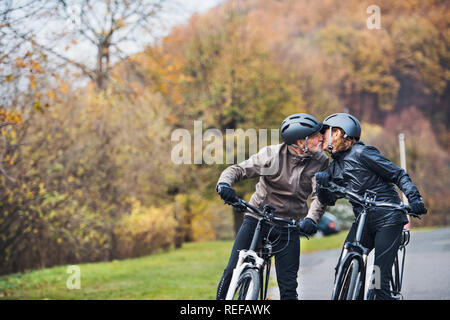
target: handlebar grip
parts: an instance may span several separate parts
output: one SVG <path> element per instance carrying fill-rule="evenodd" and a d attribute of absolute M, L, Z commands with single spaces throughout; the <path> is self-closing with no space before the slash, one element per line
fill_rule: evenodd
<path fill-rule="evenodd" d="M 421 220 L 421 216 L 417 214 L 413 213 L 408 213 L 408 215 L 409 215 L 420 220 Z"/>
<path fill-rule="evenodd" d="M 309 235 L 310 236 L 309 234 L 305 233 L 301 227 L 300 226 L 300 221 L 297 221 L 296 226 L 297 231 L 300 233 L 300 236 L 303 236 L 309 240 L 310 239 Z"/>
<path fill-rule="evenodd" d="M 237 197 L 236 197 L 234 202 L 232 201 L 223 201 L 226 202 L 224 203 L 232 206 L 243 210 L 247 207 L 245 201 Z"/>
<path fill-rule="evenodd" d="M 300 227 L 301 226 L 297 225 L 297 229 L 300 234 L 300 236 L 303 236 L 309 240 L 310 239 L 308 234 L 304 232 L 303 231 Z"/>

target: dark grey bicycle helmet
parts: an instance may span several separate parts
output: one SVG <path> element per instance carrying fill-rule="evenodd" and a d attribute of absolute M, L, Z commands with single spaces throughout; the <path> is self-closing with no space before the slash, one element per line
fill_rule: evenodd
<path fill-rule="evenodd" d="M 296 145 L 297 140 L 302 139 L 307 139 L 307 137 L 318 132 L 322 129 L 322 124 L 313 116 L 308 114 L 302 113 L 297 113 L 289 116 L 282 122 L 280 130 L 281 132 L 281 136 L 284 142 L 289 145 Z M 303 151 L 307 152 L 308 150 L 306 140 L 306 145 Z"/>
<path fill-rule="evenodd" d="M 323 122 L 323 127 L 321 132 L 324 133 L 327 128 L 338 128 L 342 129 L 345 133 L 344 138 L 350 137 L 354 138 L 359 141 L 361 134 L 361 127 L 360 123 L 357 118 L 347 113 L 336 113 L 327 117 Z M 331 129 L 330 133 L 329 146 L 328 146 L 330 153 L 333 147 L 330 143 L 331 143 Z"/>
<path fill-rule="evenodd" d="M 336 128 L 340 128 L 344 131 L 346 135 L 345 137 L 352 137 L 359 141 L 361 134 L 361 127 L 360 123 L 357 118 L 347 113 L 337 113 L 329 116 L 323 121 L 323 127 L 322 131 L 330 127 Z"/>

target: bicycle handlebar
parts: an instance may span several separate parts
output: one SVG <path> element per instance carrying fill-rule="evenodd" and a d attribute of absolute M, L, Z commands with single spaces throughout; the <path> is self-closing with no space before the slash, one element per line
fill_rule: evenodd
<path fill-rule="evenodd" d="M 321 186 L 321 188 L 333 193 L 339 194 L 349 200 L 357 203 L 364 207 L 374 206 L 379 207 L 387 207 L 403 211 L 407 214 L 416 218 L 421 219 L 420 215 L 413 213 L 411 207 L 407 205 L 401 204 L 394 204 L 386 202 L 381 202 L 375 201 L 376 196 L 376 192 L 367 190 L 364 197 L 361 196 L 353 192 L 348 190 L 344 187 L 340 186 L 333 182 L 329 181 L 328 183 L 328 187 Z"/>
<path fill-rule="evenodd" d="M 237 197 L 236 198 L 236 202 L 225 201 L 226 204 L 232 205 L 232 206 L 251 213 L 254 214 L 267 221 L 272 221 L 285 223 L 289 226 L 296 227 L 301 235 L 309 239 L 309 235 L 305 233 L 301 230 L 299 225 L 299 221 L 292 219 L 285 218 L 273 215 L 275 208 L 269 206 L 265 206 L 264 210 L 262 211 L 256 207 Z"/>

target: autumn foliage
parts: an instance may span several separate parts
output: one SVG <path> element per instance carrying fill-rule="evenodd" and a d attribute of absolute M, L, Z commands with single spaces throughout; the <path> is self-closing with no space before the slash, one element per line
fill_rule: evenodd
<path fill-rule="evenodd" d="M 449 26 L 450 14 L 446 1 L 380 1 L 382 29 L 369 31 L 366 26 L 368 1 L 294 1 L 232 0 L 202 15 L 194 15 L 185 25 L 177 26 L 157 44 L 148 45 L 144 50 L 108 66 L 107 73 L 102 75 L 102 85 L 70 71 L 58 69 L 42 47 L 31 44 L 24 50 L 0 49 L 0 83 L 2 94 L 0 105 L 0 274 L 54 265 L 135 257 L 182 246 L 183 242 L 232 238 L 232 210 L 220 201 L 214 190 L 219 173 L 228 165 L 177 165 L 171 161 L 171 133 L 178 128 L 193 129 L 193 121 L 202 120 L 204 129 L 277 128 L 286 115 L 296 112 L 310 112 L 320 119 L 331 113 L 348 111 L 363 121 L 363 142 L 375 145 L 398 165 L 398 133 L 405 133 L 408 173 L 419 188 L 430 213 L 414 225 L 448 224 L 449 200 L 449 122 L 450 40 Z M 254 188 L 254 180 L 237 186 L 238 195 L 248 197 Z"/>

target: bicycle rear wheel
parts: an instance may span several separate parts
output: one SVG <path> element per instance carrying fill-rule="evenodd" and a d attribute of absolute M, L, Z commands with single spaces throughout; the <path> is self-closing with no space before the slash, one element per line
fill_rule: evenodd
<path fill-rule="evenodd" d="M 359 259 L 354 258 L 344 264 L 338 275 L 336 280 L 332 298 L 334 300 L 355 300 L 360 299 L 360 293 L 362 286 L 362 281 L 363 277 L 361 269 Z"/>
<path fill-rule="evenodd" d="M 240 276 L 234 293 L 233 294 L 233 300 L 257 300 L 260 288 L 260 277 L 258 271 L 254 269 L 249 268 L 244 271 Z"/>

